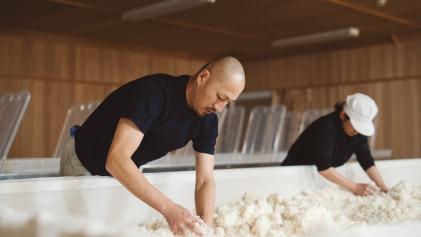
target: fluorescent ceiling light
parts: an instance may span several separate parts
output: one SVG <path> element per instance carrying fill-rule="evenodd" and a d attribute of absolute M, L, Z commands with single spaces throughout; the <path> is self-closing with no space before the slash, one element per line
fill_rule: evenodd
<path fill-rule="evenodd" d="M 276 40 L 272 42 L 272 47 L 284 47 L 302 45 L 308 44 L 325 42 L 342 39 L 358 37 L 360 32 L 359 28 L 351 27 L 349 28 L 343 29 L 325 32 L 307 35 L 295 37 L 284 39 Z"/>
<path fill-rule="evenodd" d="M 215 0 L 165 0 L 151 5 L 145 6 L 124 12 L 123 11 L 122 18 L 123 20 L 132 21 L 137 21 L 150 18 L 155 18 L 166 14 L 184 10 L 203 5 L 215 3 Z"/>

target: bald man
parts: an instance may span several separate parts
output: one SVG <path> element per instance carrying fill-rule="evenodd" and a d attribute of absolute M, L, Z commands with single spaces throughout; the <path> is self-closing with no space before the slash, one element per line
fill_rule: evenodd
<path fill-rule="evenodd" d="M 226 105 L 237 98 L 244 88 L 245 84 L 245 77 L 243 68 L 240 62 L 232 57 L 223 57 L 211 61 L 205 65 L 194 75 L 172 76 L 164 74 L 157 74 L 146 76 L 128 83 L 117 89 L 108 96 L 80 127 L 74 127 L 73 131 L 74 139 L 68 144 L 60 165 L 60 174 L 65 175 L 97 175 L 112 176 L 119 180 L 130 192 L 163 215 L 174 233 L 183 233 L 187 228 L 196 232 L 194 225 L 199 219 L 186 209 L 172 201 L 152 185 L 148 181 L 140 171 L 139 166 L 164 156 L 169 152 L 184 147 L 191 139 L 195 150 L 196 168 L 195 203 L 197 215 L 212 227 L 215 191 L 213 174 L 214 160 L 214 148 L 218 132 L 218 121 L 215 113 L 223 110 Z"/>

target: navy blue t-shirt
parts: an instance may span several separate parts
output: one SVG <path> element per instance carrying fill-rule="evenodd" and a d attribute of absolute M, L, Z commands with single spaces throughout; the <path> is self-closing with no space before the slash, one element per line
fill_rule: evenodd
<path fill-rule="evenodd" d="M 190 77 L 186 75 L 176 77 L 163 74 L 154 74 L 137 79 L 122 86 L 111 93 L 88 118 L 78 130 L 75 136 L 75 143 L 76 153 L 82 164 L 94 175 L 110 175 L 105 168 L 107 156 L 118 122 L 122 118 L 127 118 L 134 122 L 139 129 L 144 135 L 142 142 L 132 156 L 134 163 L 139 166 L 164 156 L 170 151 L 183 147 L 192 139 L 194 151 L 210 154 L 214 154 L 214 148 L 218 132 L 218 121 L 215 113 L 200 117 L 188 106 L 186 98 L 186 87 Z"/>
<path fill-rule="evenodd" d="M 281 165 L 287 166 L 294 165 L 316 165 L 319 172 L 332 167 L 336 167 L 341 166 L 349 160 L 352 154 L 356 153 L 357 160 L 363 169 L 366 170 L 375 164 L 368 143 L 368 138 L 361 134 L 351 137 L 345 134 L 339 115 L 339 111 L 335 111 L 319 118 L 312 123 L 302 132 L 289 150 L 286 158 Z"/>

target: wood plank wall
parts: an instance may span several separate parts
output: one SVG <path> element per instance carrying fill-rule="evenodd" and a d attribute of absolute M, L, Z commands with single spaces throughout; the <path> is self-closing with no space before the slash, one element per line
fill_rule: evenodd
<path fill-rule="evenodd" d="M 378 118 L 378 130 L 375 147 L 380 148 L 392 148 L 394 157 L 398 158 L 421 157 L 421 39 L 395 44 L 387 44 L 355 49 L 325 52 L 306 55 L 273 59 L 246 63 L 247 86 L 246 90 L 254 90 L 277 89 L 280 93 L 281 103 L 286 104 L 290 110 L 301 111 L 307 108 L 333 107 L 334 102 L 344 99 L 346 95 L 356 92 L 362 92 L 370 95 L 377 101 L 380 111 Z"/>
<path fill-rule="evenodd" d="M 181 55 L 171 55 L 134 48 L 124 48 L 120 46 L 104 43 L 78 39 L 59 37 L 41 33 L 0 31 L 0 91 L 10 91 L 29 90 L 32 94 L 32 98 L 10 153 L 8 157 L 48 157 L 52 155 L 68 108 L 77 103 L 95 100 L 101 100 L 110 92 L 121 84 L 147 74 L 159 72 L 173 74 L 190 74 L 199 69 L 206 62 Z"/>

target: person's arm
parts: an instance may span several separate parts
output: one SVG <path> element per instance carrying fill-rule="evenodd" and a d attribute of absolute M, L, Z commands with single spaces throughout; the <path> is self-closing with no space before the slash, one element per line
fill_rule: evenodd
<path fill-rule="evenodd" d="M 368 195 L 374 193 L 374 187 L 367 184 L 362 184 L 356 183 L 350 180 L 343 176 L 332 167 L 334 157 L 335 144 L 337 137 L 337 128 L 332 124 L 328 124 L 325 129 L 323 126 L 318 129 L 318 136 L 313 145 L 314 153 L 313 151 L 314 162 L 320 175 L 321 175 L 328 180 L 338 185 L 347 189 L 356 195 Z"/>
<path fill-rule="evenodd" d="M 374 165 L 367 169 L 366 172 L 367 174 L 374 183 L 384 192 L 388 192 L 389 190 L 390 189 L 386 186 L 380 173 L 375 165 Z"/>
<path fill-rule="evenodd" d="M 121 118 L 118 123 L 110 149 L 107 157 L 106 166 L 106 170 L 114 177 L 118 180 L 135 196 L 162 214 L 166 219 L 172 231 L 178 234 L 184 232 L 183 227 L 184 225 L 194 231 L 195 226 L 193 225 L 199 220 L 190 211 L 178 205 L 173 202 L 150 183 L 140 171 L 136 165 L 132 160 L 131 157 L 141 143 L 144 135 L 130 119 L 125 118 Z"/>
<path fill-rule="evenodd" d="M 218 133 L 218 119 L 215 113 L 209 116 L 205 116 L 200 125 L 200 132 L 197 137 L 193 138 L 193 147 L 195 151 L 196 173 L 195 198 L 196 210 L 197 214 L 212 228 L 213 218 L 215 194 L 215 184 L 213 171 L 214 169 L 214 155 L 216 140 Z"/>
<path fill-rule="evenodd" d="M 215 196 L 215 184 L 213 170 L 214 172 L 214 155 L 207 154 L 205 153 L 195 152 L 196 162 L 196 177 L 195 194 L 195 198 L 196 212 L 204 221 L 211 228 L 213 224 L 213 219 Z"/>
<path fill-rule="evenodd" d="M 373 156 L 372 156 L 370 148 L 368 144 L 368 138 L 364 136 L 361 136 L 355 152 L 357 157 L 357 160 L 362 168 L 363 168 L 369 177 L 383 192 L 387 192 L 389 190 L 387 186 L 385 184 L 378 169 L 376 168 Z"/>
<path fill-rule="evenodd" d="M 322 171 L 319 171 L 320 175 L 321 175 L 330 181 L 334 183 L 347 189 L 356 195 L 362 196 L 374 194 L 375 188 L 372 186 L 368 184 L 358 183 L 356 183 L 350 180 L 343 176 L 333 168 L 332 167 Z"/>

